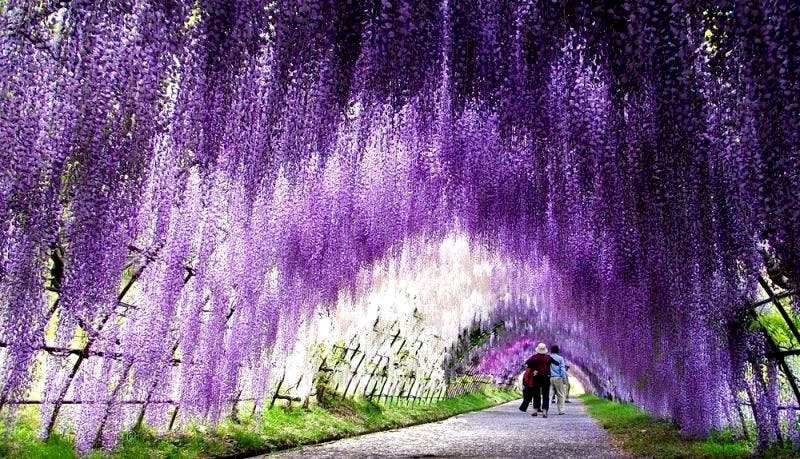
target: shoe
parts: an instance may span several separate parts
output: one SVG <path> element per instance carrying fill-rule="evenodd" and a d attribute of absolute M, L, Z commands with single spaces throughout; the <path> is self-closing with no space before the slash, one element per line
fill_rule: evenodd
<path fill-rule="evenodd" d="M 549 417 L 548 416 L 547 410 L 546 412 L 545 410 L 542 417 L 545 418 Z"/>
<path fill-rule="evenodd" d="M 569 400 L 565 400 L 565 403 L 573 403 Z"/>
<path fill-rule="evenodd" d="M 537 417 L 538 415 L 538 413 L 534 411 L 531 415 L 533 417 Z"/>
<path fill-rule="evenodd" d="M 562 415 L 566 414 L 564 413 L 566 412 L 560 412 L 557 414 Z"/>
<path fill-rule="evenodd" d="M 517 408 L 520 410 L 518 411 L 524 412 L 527 410 L 525 409 L 524 409 L 521 407 Z"/>

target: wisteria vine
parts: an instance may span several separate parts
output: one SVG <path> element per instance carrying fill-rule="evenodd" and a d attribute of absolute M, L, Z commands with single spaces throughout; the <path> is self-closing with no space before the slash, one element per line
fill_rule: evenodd
<path fill-rule="evenodd" d="M 519 264 L 504 273 L 522 294 L 548 296 L 533 309 L 526 301 L 505 309 L 507 321 L 542 321 L 556 314 L 574 325 L 560 330 L 557 338 L 584 343 L 587 370 L 611 377 L 638 403 L 681 423 L 687 433 L 703 434 L 726 423 L 747 362 L 767 352 L 742 319 L 766 247 L 793 286 L 800 278 L 800 5 L 792 0 L 481 1 L 429 0 L 334 1 L 134 0 L 115 2 L 5 0 L 0 7 L 0 410 L 30 395 L 36 375 L 44 374 L 43 435 L 49 434 L 66 398 L 86 402 L 71 413 L 79 449 L 114 444 L 117 432 L 145 416 L 154 426 L 166 423 L 164 398 L 179 404 L 181 418 L 216 422 L 241 392 L 261 394 L 270 354 L 293 344 L 299 318 L 353 290 L 361 270 L 400 253 L 408 238 L 438 239 L 457 230 Z M 767 442 L 777 421 L 775 398 L 765 389 L 758 394 L 756 419 Z M 44 346 L 68 349 L 78 344 L 83 351 L 70 356 L 35 357 Z M 127 396 L 143 401 L 145 409 L 120 403 Z M 700 357 L 686 360 L 679 351 L 688 345 Z M 772 368 L 765 378 L 777 385 Z"/>

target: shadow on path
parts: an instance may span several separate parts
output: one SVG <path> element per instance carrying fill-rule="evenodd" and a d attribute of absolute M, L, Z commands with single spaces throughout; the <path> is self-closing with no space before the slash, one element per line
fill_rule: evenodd
<path fill-rule="evenodd" d="M 588 417 L 580 400 L 573 398 L 573 403 L 567 404 L 566 415 L 552 414 L 549 418 L 533 417 L 518 410 L 519 400 L 485 410 L 460 415 L 438 422 L 371 434 L 293 450 L 276 454 L 282 457 L 426 457 L 499 457 L 614 458 L 627 456 L 611 446 L 607 435 L 594 419 Z"/>

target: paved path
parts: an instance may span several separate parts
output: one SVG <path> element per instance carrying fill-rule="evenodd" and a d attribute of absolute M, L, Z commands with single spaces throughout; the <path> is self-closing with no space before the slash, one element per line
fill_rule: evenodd
<path fill-rule="evenodd" d="M 289 451 L 277 454 L 282 457 L 438 457 L 534 457 L 563 459 L 568 458 L 611 458 L 626 457 L 612 447 L 604 430 L 591 418 L 587 416 L 580 400 L 575 400 L 567 406 L 566 415 L 552 415 L 546 419 L 518 411 L 519 400 L 486 410 L 459 415 L 443 421 L 384 432 L 375 433 Z"/>

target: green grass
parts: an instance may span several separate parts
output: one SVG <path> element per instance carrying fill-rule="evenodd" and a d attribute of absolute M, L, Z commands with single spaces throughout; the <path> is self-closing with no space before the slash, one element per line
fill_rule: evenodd
<path fill-rule="evenodd" d="M 152 429 L 144 428 L 123 433 L 117 447 L 112 451 L 95 451 L 87 456 L 92 459 L 109 458 L 193 458 L 264 453 L 366 433 L 438 420 L 465 412 L 482 409 L 518 398 L 518 393 L 485 387 L 482 391 L 456 397 L 431 404 L 413 405 L 387 405 L 373 403 L 367 400 L 356 400 L 328 397 L 319 405 L 313 405 L 307 409 L 297 406 L 289 408 L 275 407 L 265 411 L 260 419 L 243 418 L 239 421 L 226 420 L 213 429 L 206 429 L 201 426 L 191 426 L 179 435 L 157 435 Z M 38 421 L 36 411 L 25 409 L 20 415 L 11 431 L 5 431 L 0 422 L 0 457 L 31 458 L 77 458 L 71 438 L 58 437 L 46 442 L 37 441 Z"/>
<path fill-rule="evenodd" d="M 42 442 L 37 439 L 38 429 L 38 412 L 32 407 L 26 407 L 26 409 L 20 410 L 18 419 L 12 430 L 7 430 L 4 422 L 0 421 L 0 457 L 12 457 L 38 459 L 51 458 L 55 459 L 75 457 L 73 447 L 70 441 L 59 436 L 55 436 L 46 442 Z M 23 446 L 17 449 L 16 445 Z"/>
<path fill-rule="evenodd" d="M 753 457 L 752 446 L 745 441 L 736 439 L 728 432 L 715 432 L 707 439 L 687 439 L 681 435 L 679 426 L 668 421 L 655 419 L 650 415 L 631 404 L 619 403 L 599 398 L 593 395 L 585 394 L 580 397 L 586 405 L 588 414 L 598 420 L 601 426 L 608 430 L 613 442 L 622 449 L 637 456 L 667 458 L 702 457 L 706 458 Z M 789 451 L 773 449 L 763 455 L 767 457 L 793 457 Z"/>

